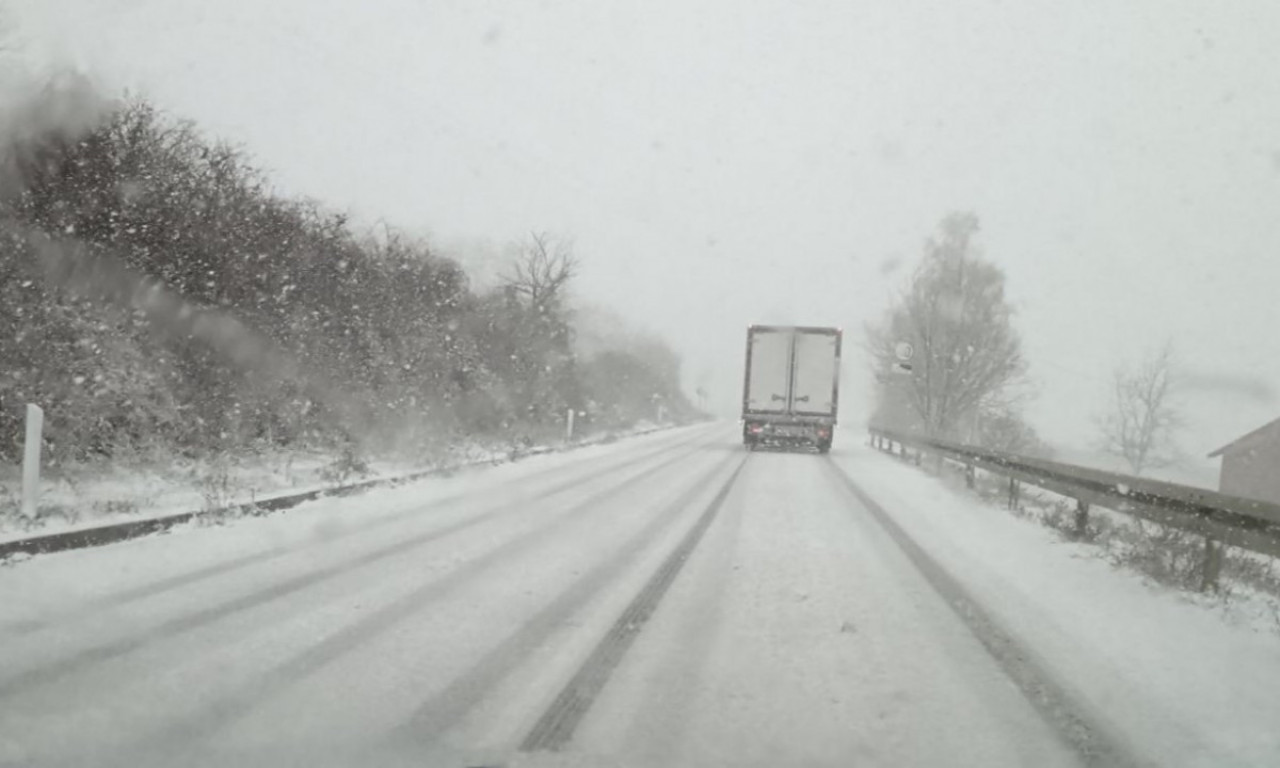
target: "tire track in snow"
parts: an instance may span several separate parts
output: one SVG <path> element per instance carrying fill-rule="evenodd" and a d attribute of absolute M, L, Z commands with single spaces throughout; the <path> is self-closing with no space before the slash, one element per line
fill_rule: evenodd
<path fill-rule="evenodd" d="M 371 639 L 392 629 L 438 600 L 446 598 L 473 579 L 516 553 L 558 536 L 580 519 L 593 513 L 601 502 L 626 491 L 688 457 L 689 453 L 681 453 L 614 484 L 569 507 L 548 523 L 509 540 L 438 578 L 423 585 L 355 622 L 345 626 L 281 665 L 255 678 L 249 683 L 176 722 L 171 722 L 137 741 L 137 748 L 149 755 L 155 752 L 163 753 L 167 764 L 182 764 L 183 755 L 196 752 L 200 744 L 237 719 L 248 716 L 254 705 L 307 676 Z"/>
<path fill-rule="evenodd" d="M 11 637 L 19 637 L 55 626 L 66 620 L 74 621 L 134 602 L 159 595 L 245 568 L 279 559 L 308 549 L 313 543 L 307 542 L 296 546 L 281 546 L 227 560 L 102 597 L 82 609 L 50 619 L 30 621 L 7 628 Z M 613 456 L 594 457 L 582 463 L 545 469 L 532 475 L 516 479 L 513 484 L 522 485 L 543 480 L 565 470 L 580 470 L 583 464 L 605 463 L 605 467 L 576 473 L 575 478 L 553 487 L 549 492 L 556 493 L 600 475 L 614 472 L 698 442 L 705 436 L 700 432 L 691 438 L 672 441 L 621 461 L 608 462 Z M 439 509 L 474 496 L 477 492 L 461 491 L 385 516 L 371 520 L 364 524 L 334 534 L 326 543 L 343 540 L 378 530 L 426 512 Z M 502 486 L 493 491 L 481 490 L 479 494 L 510 492 L 511 486 Z M 533 502 L 545 497 L 540 494 L 528 498 Z"/>
<path fill-rule="evenodd" d="M 748 461 L 749 455 L 744 457 L 681 541 L 655 572 L 532 728 L 519 747 L 521 752 L 559 751 L 571 740 L 577 727 L 647 622 L 714 520 Z"/>
<path fill-rule="evenodd" d="M 739 458 L 733 455 L 716 465 L 676 499 L 668 504 L 643 527 L 592 568 L 579 576 L 570 587 L 536 613 L 513 633 L 489 651 L 470 669 L 424 703 L 401 725 L 392 732 L 392 742 L 427 744 L 454 725 L 465 716 L 502 681 L 589 603 L 634 565 L 656 540 L 684 515 L 691 503 L 720 475 Z"/>
<path fill-rule="evenodd" d="M 1138 758 L 1123 738 L 1090 712 L 1089 707 L 1053 676 L 1042 662 L 1016 639 L 953 577 L 900 527 L 889 513 L 828 457 L 826 464 L 834 480 L 865 508 L 911 562 L 929 585 L 962 621 L 1000 668 L 1059 738 L 1080 757 L 1084 765 L 1111 768 L 1135 768 L 1152 764 Z"/>
<path fill-rule="evenodd" d="M 157 641 L 171 639 L 237 613 L 252 609 L 338 577 L 348 572 L 406 552 L 478 526 L 512 511 L 510 503 L 504 503 L 473 516 L 372 550 L 350 559 L 278 582 L 269 587 L 162 623 L 143 634 L 125 637 L 112 642 L 82 650 L 58 661 L 31 668 L 0 681 L 0 699 L 17 695 L 23 691 L 54 682 L 90 667 L 125 655 Z M 583 480 L 576 477 L 537 493 L 522 501 L 541 501 L 580 486 Z M 696 448 L 660 463 L 622 482 L 629 484 L 701 450 Z"/>

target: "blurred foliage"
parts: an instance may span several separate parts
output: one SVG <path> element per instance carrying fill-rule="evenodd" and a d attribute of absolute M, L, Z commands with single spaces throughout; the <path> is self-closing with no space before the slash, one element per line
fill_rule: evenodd
<path fill-rule="evenodd" d="M 203 137 L 192 124 L 168 118 L 144 100 L 110 106 L 87 127 L 67 130 L 63 101 L 77 95 L 54 91 L 26 106 L 0 153 L 0 463 L 17 461 L 26 402 L 46 408 L 46 455 L 57 464 L 152 451 L 190 456 L 249 448 L 322 447 L 347 450 L 353 441 L 420 451 L 479 436 L 501 440 L 559 433 L 568 408 L 583 412 L 580 430 L 595 421 L 616 426 L 654 415 L 657 400 L 676 418 L 693 413 L 680 391 L 678 359 L 658 342 L 637 350 L 612 349 L 578 361 L 567 291 L 578 266 L 568 242 L 536 233 L 517 256 L 509 276 L 491 291 L 475 292 L 457 262 L 438 256 L 426 242 L 395 231 L 356 232 L 344 215 L 274 193 L 266 177 L 235 147 Z M 65 265 L 50 267 L 50 252 L 73 253 L 66 262 L 91 278 L 69 282 Z"/>

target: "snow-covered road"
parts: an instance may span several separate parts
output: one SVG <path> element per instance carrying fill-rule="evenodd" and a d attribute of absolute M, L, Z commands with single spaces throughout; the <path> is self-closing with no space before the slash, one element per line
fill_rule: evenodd
<path fill-rule="evenodd" d="M 187 530 L 98 549 L 44 556 L 0 570 L 0 764 L 239 765 L 911 765 L 1244 764 L 1280 752 L 1274 733 L 1259 733 L 1251 743 L 1193 740 L 1203 753 L 1186 752 L 1187 734 L 1159 741 L 1169 703 L 1114 693 L 1097 672 L 1124 666 L 1113 647 L 1096 667 L 1061 662 L 1062 646 L 1010 615 L 1025 587 L 1071 559 L 1067 549 L 1021 530 L 1025 523 L 947 496 L 948 525 L 966 516 L 1020 540 L 1018 589 L 994 567 L 971 567 L 966 542 L 1000 542 L 1000 536 L 957 536 L 943 546 L 927 516 L 946 492 L 931 480 L 848 441 L 832 456 L 743 452 L 731 425 L 688 428 L 351 498 L 320 501 L 284 515 Z M 1253 669 L 1242 731 L 1271 722 L 1280 698 L 1276 643 L 1225 630 L 1213 650 L 1238 652 Z M 1165 596 L 1129 589 L 1132 579 L 1093 562 L 1080 576 L 1090 590 L 1109 577 L 1128 600 L 1148 602 L 1161 621 L 1172 615 Z M 1071 616 L 1053 615 L 1053 597 L 1043 606 L 1055 631 L 1072 628 Z M 1178 689 L 1154 681 L 1162 696 Z"/>

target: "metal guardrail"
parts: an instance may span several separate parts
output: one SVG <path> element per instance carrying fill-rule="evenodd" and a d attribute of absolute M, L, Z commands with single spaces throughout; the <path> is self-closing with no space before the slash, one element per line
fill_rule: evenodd
<path fill-rule="evenodd" d="M 964 465 L 972 486 L 974 467 L 1010 478 L 1010 504 L 1016 504 L 1020 482 L 1077 500 L 1076 533 L 1083 536 L 1087 529 L 1090 504 L 1206 537 L 1205 584 L 1216 584 L 1222 544 L 1280 558 L 1280 505 L 1229 495 L 1205 489 L 1041 459 L 871 427 L 872 446 L 893 452 L 897 445 L 903 454 L 914 449 L 917 455 L 930 454 Z"/>

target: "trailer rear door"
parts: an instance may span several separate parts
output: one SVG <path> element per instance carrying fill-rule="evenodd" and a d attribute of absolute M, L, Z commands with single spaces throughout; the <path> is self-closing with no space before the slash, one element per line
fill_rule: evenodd
<path fill-rule="evenodd" d="M 751 330 L 749 337 L 748 364 L 745 409 L 750 412 L 768 412 L 781 413 L 787 410 L 789 394 L 789 375 L 792 333 L 789 329 L 776 329 L 760 328 Z"/>
<path fill-rule="evenodd" d="M 833 331 L 812 331 L 801 329 L 795 333 L 794 372 L 791 396 L 792 412 L 798 415 L 823 416 L 835 416 L 837 404 L 836 397 L 839 360 L 839 335 Z"/>

